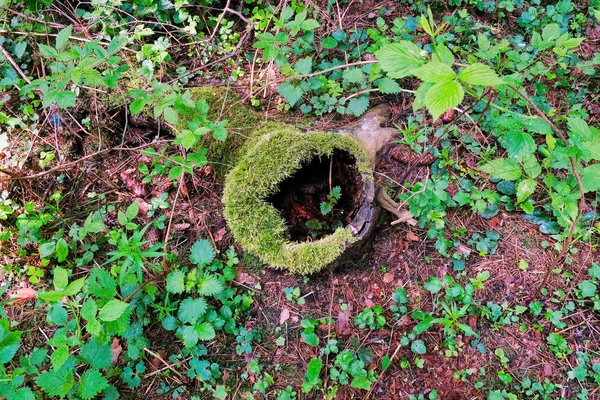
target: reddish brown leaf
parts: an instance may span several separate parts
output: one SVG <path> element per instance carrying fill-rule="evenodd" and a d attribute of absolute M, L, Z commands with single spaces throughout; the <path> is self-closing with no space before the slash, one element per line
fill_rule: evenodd
<path fill-rule="evenodd" d="M 18 303 L 34 299 L 38 296 L 37 295 L 36 290 L 31 288 L 20 288 L 10 295 L 10 298 L 13 299 L 12 303 Z"/>

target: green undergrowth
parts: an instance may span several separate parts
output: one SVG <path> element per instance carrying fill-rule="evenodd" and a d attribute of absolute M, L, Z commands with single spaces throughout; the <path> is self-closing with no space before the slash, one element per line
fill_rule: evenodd
<path fill-rule="evenodd" d="M 264 262 L 274 267 L 305 274 L 316 272 L 333 262 L 343 251 L 346 243 L 351 242 L 353 237 L 347 228 L 339 228 L 332 234 L 316 241 L 300 243 L 291 242 L 287 236 L 286 222 L 275 208 L 264 200 L 276 191 L 280 182 L 294 173 L 315 156 L 330 156 L 334 150 L 346 150 L 356 158 L 359 171 L 364 182 L 373 180 L 372 174 L 366 154 L 355 140 L 346 135 L 316 132 L 303 133 L 290 126 L 278 124 L 267 124 L 259 130 L 264 134 L 251 144 L 244 156 L 226 178 L 223 201 L 225 206 L 224 214 L 237 241 L 246 249 L 254 253 Z"/>

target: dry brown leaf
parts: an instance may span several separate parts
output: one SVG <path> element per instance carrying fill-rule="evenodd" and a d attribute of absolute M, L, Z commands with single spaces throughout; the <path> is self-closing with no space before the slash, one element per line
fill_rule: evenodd
<path fill-rule="evenodd" d="M 280 317 L 279 324 L 282 325 L 290 318 L 290 312 L 288 308 L 283 308 L 280 314 Z"/>
<path fill-rule="evenodd" d="M 252 276 L 244 272 L 238 272 L 237 277 L 237 282 L 241 284 L 245 284 L 250 286 L 254 286 L 255 284 L 255 278 Z"/>
<path fill-rule="evenodd" d="M 385 283 L 389 283 L 393 282 L 394 278 L 394 275 L 391 273 L 385 273 L 383 277 L 384 284 Z"/>
<path fill-rule="evenodd" d="M 122 351 L 122 347 L 120 344 L 119 339 L 115 338 L 112 342 L 112 365 L 115 365 L 118 361 L 120 355 Z"/>
<path fill-rule="evenodd" d="M 338 319 L 337 319 L 335 328 L 336 330 L 336 334 L 339 336 L 343 336 L 348 334 L 351 333 L 351 329 L 349 327 L 350 310 L 345 310 L 343 311 L 339 311 L 338 315 Z"/>
<path fill-rule="evenodd" d="M 32 288 L 20 288 L 13 293 L 9 296 L 11 299 L 15 299 L 11 302 L 14 303 L 18 303 L 34 299 L 38 296 L 37 295 L 36 290 Z"/>
<path fill-rule="evenodd" d="M 409 231 L 406 235 L 407 240 L 417 242 L 421 241 L 420 240 L 420 238 L 416 235 L 413 233 Z"/>

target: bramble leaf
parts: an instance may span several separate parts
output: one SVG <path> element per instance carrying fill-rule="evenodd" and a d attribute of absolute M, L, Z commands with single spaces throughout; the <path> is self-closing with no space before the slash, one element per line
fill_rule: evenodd
<path fill-rule="evenodd" d="M 210 264 L 214 260 L 215 256 L 215 252 L 214 248 L 212 244 L 209 240 L 205 239 L 201 239 L 194 244 L 191 249 L 190 261 L 198 266 L 202 266 Z"/>

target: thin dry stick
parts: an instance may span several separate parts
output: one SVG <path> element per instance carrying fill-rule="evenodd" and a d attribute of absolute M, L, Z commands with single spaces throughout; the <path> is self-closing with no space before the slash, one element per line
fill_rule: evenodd
<path fill-rule="evenodd" d="M 185 377 L 168 363 L 158 354 L 153 352 L 147 348 L 144 348 L 144 350 L 153 356 L 159 359 L 166 367 L 177 375 L 186 382 L 187 378 Z"/>

